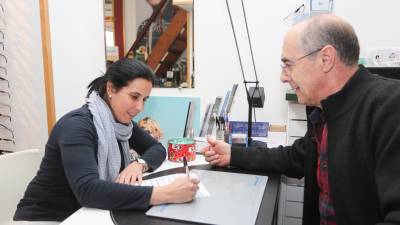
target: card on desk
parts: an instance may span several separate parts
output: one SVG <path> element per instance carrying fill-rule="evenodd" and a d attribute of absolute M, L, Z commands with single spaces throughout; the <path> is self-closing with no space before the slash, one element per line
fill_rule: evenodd
<path fill-rule="evenodd" d="M 184 177 L 188 176 L 184 173 L 178 173 L 176 174 L 172 174 L 164 176 L 146 180 L 145 179 L 141 185 L 142 186 L 152 186 L 157 187 L 166 185 L 172 183 L 176 179 L 180 177 Z M 206 188 L 204 186 L 201 181 L 200 181 L 198 190 L 195 197 L 197 198 L 200 197 L 206 197 L 210 195 Z M 196 173 L 191 172 L 190 175 L 190 177 L 194 178 L 199 179 Z"/>
<path fill-rule="evenodd" d="M 146 212 L 146 215 L 151 216 L 179 220 L 189 221 L 201 223 L 238 225 L 247 224 L 255 224 L 258 213 L 268 178 L 267 176 L 244 174 L 203 170 L 192 170 L 191 173 L 195 173 L 199 178 L 210 194 L 210 196 L 202 198 L 195 198 L 192 202 L 183 204 L 169 204 L 154 206 Z"/>

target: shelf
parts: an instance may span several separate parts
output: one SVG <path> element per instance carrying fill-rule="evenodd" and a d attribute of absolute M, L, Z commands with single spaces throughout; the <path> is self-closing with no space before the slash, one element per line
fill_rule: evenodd
<path fill-rule="evenodd" d="M 287 90 L 285 96 L 285 100 L 288 101 L 298 102 L 297 96 L 294 92 L 293 90 Z"/>

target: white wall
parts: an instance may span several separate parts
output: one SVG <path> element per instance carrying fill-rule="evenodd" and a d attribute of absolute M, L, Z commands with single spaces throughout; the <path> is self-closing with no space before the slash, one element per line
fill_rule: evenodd
<path fill-rule="evenodd" d="M 368 57 L 368 50 L 372 48 L 400 47 L 400 30 L 397 22 L 400 21 L 400 15 L 398 11 L 400 8 L 400 1 L 396 0 L 372 1 L 374 0 L 362 1 L 350 1 L 340 0 L 335 3 L 334 8 L 335 14 L 344 18 L 352 24 L 355 30 L 358 35 L 361 48 L 361 57 Z"/>
<path fill-rule="evenodd" d="M 104 69 L 104 51 L 102 9 L 102 4 L 95 0 L 66 2 L 54 0 L 50 0 L 50 14 L 52 34 L 54 77 L 55 79 L 56 105 L 57 117 L 83 103 L 83 98 L 86 92 L 85 86 Z M 233 119 L 247 120 L 247 104 L 236 51 L 224 0 L 196 0 L 194 8 L 195 44 L 195 89 L 154 89 L 152 95 L 195 96 L 202 96 L 201 110 L 202 114 L 207 103 L 213 102 L 216 96 L 222 96 L 236 83 L 240 84 L 232 110 Z M 284 0 L 275 2 L 254 0 L 244 0 L 258 75 L 266 94 L 265 105 L 263 109 L 257 109 L 257 121 L 266 120 L 276 124 L 286 124 L 287 103 L 284 99 L 286 86 L 280 83 L 280 59 L 282 39 L 288 27 L 282 19 L 304 2 L 300 0 Z M 391 47 L 400 45 L 400 30 L 395 28 L 399 17 L 395 10 L 399 8 L 400 4 L 397 0 L 373 1 L 354 1 L 336 0 L 334 8 L 335 13 L 343 17 L 353 24 L 358 34 L 363 51 L 369 48 L 387 46 Z M 231 7 L 238 36 L 247 79 L 254 79 L 240 6 L 240 1 L 230 0 Z"/>
<path fill-rule="evenodd" d="M 7 66 L 8 74 L 5 78 L 10 80 L 11 99 L 0 94 L 0 101 L 12 104 L 12 121 L 9 125 L 14 130 L 16 145 L 7 146 L 0 141 L 0 149 L 18 150 L 28 148 L 38 148 L 42 149 L 47 139 L 47 126 L 44 87 L 39 7 L 38 1 L 21 0 L 17 1 L 1 1 L 5 7 L 6 26 L 0 22 L 0 27 L 5 34 L 5 54 L 8 60 Z M 102 72 L 105 66 L 103 7 L 102 1 L 94 0 L 79 1 L 75 0 L 67 1 L 49 0 L 49 9 L 53 62 L 53 70 L 57 118 L 69 111 L 83 104 L 88 83 Z M 247 120 L 247 105 L 237 57 L 224 0 L 196 0 L 194 9 L 195 13 L 195 89 L 154 89 L 152 95 L 202 96 L 201 114 L 207 103 L 214 101 L 215 96 L 222 95 L 236 83 L 241 84 L 233 108 L 233 119 Z M 285 86 L 279 83 L 279 62 L 282 40 L 286 27 L 283 22 L 283 18 L 300 5 L 304 1 L 298 0 L 288 0 L 276 1 L 272 4 L 268 1 L 244 0 L 259 78 L 266 91 L 266 103 L 264 109 L 257 109 L 257 119 L 280 124 L 286 124 L 286 102 L 284 98 Z M 396 0 L 374 1 L 355 1 L 335 0 L 334 12 L 349 21 L 354 27 L 359 36 L 362 56 L 369 48 L 382 47 L 400 47 L 400 29 L 396 28 L 400 17 L 396 10 L 400 8 L 400 2 Z M 240 1 L 230 0 L 232 10 L 239 37 L 239 41 L 248 79 L 253 79 L 240 8 Z M 1 113 L 7 113 L 7 109 L 0 107 Z M 7 132 L 0 129 L 0 136 Z M 5 62 L 0 62 L 3 67 Z"/>
<path fill-rule="evenodd" d="M 201 110 L 203 115 L 206 104 L 214 101 L 216 96 L 224 96 L 227 91 L 231 89 L 234 83 L 239 83 L 239 88 L 232 109 L 232 120 L 247 120 L 247 101 L 237 54 L 226 7 L 225 0 L 204 0 L 195 2 L 194 9 L 195 86 L 195 90 L 171 90 L 157 89 L 152 92 L 158 95 L 193 95 L 202 97 Z M 280 69 L 279 64 L 281 44 L 286 27 L 284 26 L 283 19 L 289 12 L 301 4 L 301 1 L 275 1 L 272 7 L 268 1 L 244 0 L 245 6 L 258 77 L 265 90 L 266 96 L 264 109 L 256 109 L 257 115 L 257 121 L 267 121 L 277 124 L 286 124 L 286 101 L 284 100 L 285 86 L 279 82 Z M 230 1 L 230 5 L 241 53 L 246 79 L 254 81 L 255 79 L 247 41 L 240 1 Z"/>
<path fill-rule="evenodd" d="M 84 102 L 87 91 L 86 87 L 93 79 L 102 74 L 105 70 L 105 52 L 104 29 L 103 6 L 103 1 L 95 0 L 71 0 L 67 1 L 53 0 L 49 0 L 49 11 L 52 51 L 55 102 L 56 118 L 58 119 L 66 113 L 81 106 Z"/>
<path fill-rule="evenodd" d="M 15 139 L 15 145 L 11 144 L 6 144 L 9 142 L 0 141 L 0 149 L 17 151 L 30 148 L 37 148 L 43 150 L 47 137 L 47 119 L 45 103 L 44 80 L 40 20 L 39 1 L 24 0 L 12 1 L 2 1 L 5 10 L 4 14 L 1 15 L 7 24 L 0 23 L 0 29 L 4 32 L 5 38 L 0 41 L 4 42 L 5 51 L 0 50 L 2 54 L 6 55 L 8 62 L 7 64 L 2 60 L 0 65 L 7 68 L 7 76 L 2 71 L 0 76 L 10 81 L 10 89 L 4 82 L 0 82 L 0 89 L 10 91 L 11 95 L 10 99 L 3 94 L 0 97 L 0 102 L 10 104 L 12 109 L 11 112 L 12 121 L 10 122 L 5 118 L 0 118 L 1 123 L 8 126 L 14 131 Z M 0 138 L 10 137 L 9 133 L 0 127 Z M 5 114 L 10 114 L 8 108 L 0 105 L 0 113 Z"/>
<path fill-rule="evenodd" d="M 195 57 L 196 87 L 193 92 L 203 97 L 203 102 L 213 102 L 216 95 L 222 95 L 231 88 L 233 83 L 240 83 L 237 97 L 232 109 L 234 118 L 247 120 L 247 104 L 238 61 L 226 6 L 225 0 L 197 0 L 195 4 L 194 14 L 195 32 Z M 244 1 L 258 75 L 266 94 L 265 105 L 263 109 L 257 109 L 257 120 L 266 120 L 273 123 L 286 124 L 287 103 L 284 99 L 286 87 L 280 83 L 279 78 L 281 70 L 279 66 L 280 62 L 281 47 L 284 34 L 290 23 L 284 23 L 282 19 L 306 1 L 296 0 L 269 1 L 249 0 Z M 396 12 L 400 7 L 400 1 L 395 0 L 375 1 L 355 1 L 335 0 L 334 13 L 349 21 L 354 27 L 359 37 L 362 50 L 360 54 L 365 55 L 368 49 L 376 47 L 400 47 L 400 31 L 397 24 L 400 19 L 400 15 Z M 244 63 L 246 78 L 254 80 L 243 20 L 240 1 L 229 0 L 239 41 L 239 45 Z M 164 92 L 160 90 L 160 93 L 167 93 L 171 91 Z"/>
<path fill-rule="evenodd" d="M 239 83 L 236 99 L 232 109 L 232 119 L 247 120 L 247 101 L 233 35 L 226 5 L 224 0 L 204 0 L 195 2 L 195 52 L 196 88 L 201 93 L 208 93 L 204 97 L 206 102 L 212 101 L 218 95 L 222 95 L 232 87 L 233 83 Z M 276 124 L 284 124 L 286 120 L 286 104 L 284 98 L 285 87 L 279 82 L 280 70 L 279 63 L 282 41 L 285 30 L 283 19 L 288 13 L 299 5 L 301 1 L 275 1 L 272 6 L 270 1 L 245 0 L 244 2 L 258 78 L 265 90 L 266 97 L 264 109 L 256 109 L 258 121 L 269 121 Z M 240 1 L 229 1 L 239 45 L 246 80 L 254 81 L 255 79 L 244 22 Z"/>

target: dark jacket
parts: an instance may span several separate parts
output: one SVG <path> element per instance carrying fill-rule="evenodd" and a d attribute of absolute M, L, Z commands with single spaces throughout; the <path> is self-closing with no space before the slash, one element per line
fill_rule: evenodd
<path fill-rule="evenodd" d="M 328 148 L 329 182 L 333 204 L 336 214 L 337 224 L 344 225 L 400 224 L 400 81 L 385 78 L 370 74 L 363 66 L 356 73 L 341 90 L 321 102 L 326 119 L 328 130 Z M 290 177 L 305 178 L 303 218 L 303 225 L 310 225 L 319 224 L 318 198 L 319 190 L 316 177 L 317 165 L 317 154 L 316 145 L 310 129 L 303 138 L 297 140 L 290 146 L 267 149 L 255 148 L 248 150 L 232 147 L 231 165 L 254 170 L 269 171 L 282 173 Z"/>
<path fill-rule="evenodd" d="M 153 187 L 140 187 L 103 181 L 99 179 L 97 164 L 97 156 L 98 138 L 91 114 L 86 105 L 65 115 L 55 124 L 45 148 L 45 154 L 37 174 L 28 186 L 24 196 L 18 205 L 13 220 L 42 221 L 62 221 L 82 206 L 95 208 L 108 209 L 144 209 L 148 207 Z M 132 136 L 128 144 L 139 153 L 152 169 L 158 168 L 165 158 L 166 152 L 164 147 L 134 123 Z"/>

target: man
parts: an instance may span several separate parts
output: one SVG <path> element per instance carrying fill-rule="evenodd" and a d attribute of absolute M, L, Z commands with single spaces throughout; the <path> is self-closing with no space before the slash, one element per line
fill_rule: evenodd
<path fill-rule="evenodd" d="M 285 36 L 282 52 L 282 82 L 287 83 L 294 89 L 300 103 L 317 108 L 308 116 L 312 126 L 303 137 L 294 142 L 292 146 L 265 149 L 259 148 L 244 149 L 208 138 L 210 146 L 202 150 L 208 162 L 216 166 L 232 166 L 252 170 L 284 173 L 286 176 L 300 178 L 305 176 L 303 225 L 324 224 L 355 225 L 384 224 L 400 224 L 400 82 L 370 74 L 362 65 L 358 66 L 359 48 L 357 37 L 351 25 L 334 15 L 320 15 L 297 24 Z"/>

